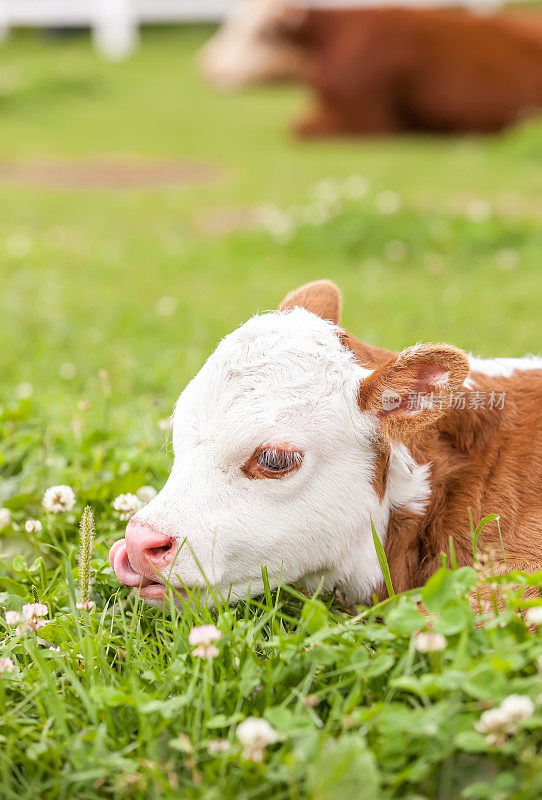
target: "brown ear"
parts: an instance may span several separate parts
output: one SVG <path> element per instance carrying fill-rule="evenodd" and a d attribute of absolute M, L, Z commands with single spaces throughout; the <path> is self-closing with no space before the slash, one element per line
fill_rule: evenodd
<path fill-rule="evenodd" d="M 406 349 L 375 370 L 359 385 L 358 400 L 360 410 L 374 413 L 379 419 L 383 432 L 393 439 L 408 439 L 415 431 L 434 422 L 449 408 L 453 393 L 461 390 L 469 371 L 469 362 L 465 353 L 455 347 L 443 344 L 420 344 Z"/>
<path fill-rule="evenodd" d="M 289 293 L 283 300 L 279 306 L 279 311 L 285 311 L 298 307 L 302 307 L 318 316 L 339 325 L 341 315 L 342 299 L 340 291 L 334 283 L 328 280 L 319 280 L 307 284 Z"/>

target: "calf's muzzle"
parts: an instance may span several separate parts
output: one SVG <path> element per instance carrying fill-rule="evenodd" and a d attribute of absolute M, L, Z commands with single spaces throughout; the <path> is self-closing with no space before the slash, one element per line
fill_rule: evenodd
<path fill-rule="evenodd" d="M 177 550 L 177 541 L 170 536 L 161 533 L 148 525 L 133 520 L 128 523 L 125 534 L 125 539 L 117 541 L 112 545 L 109 555 L 110 564 L 119 580 L 125 585 L 136 587 L 144 587 L 150 584 L 160 582 L 161 576 L 168 577 L 168 571 L 172 568 Z"/>

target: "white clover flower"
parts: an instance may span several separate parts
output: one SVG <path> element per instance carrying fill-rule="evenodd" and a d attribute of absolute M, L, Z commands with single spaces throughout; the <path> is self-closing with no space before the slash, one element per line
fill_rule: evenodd
<path fill-rule="evenodd" d="M 22 614 L 23 624 L 21 630 L 29 629 L 32 630 L 38 630 L 48 623 L 41 618 L 48 614 L 48 609 L 46 605 L 39 603 L 32 603 L 23 605 Z"/>
<path fill-rule="evenodd" d="M 407 248 L 404 242 L 397 240 L 392 240 L 385 245 L 384 254 L 388 261 L 397 262 L 404 260 L 407 255 Z"/>
<path fill-rule="evenodd" d="M 256 221 L 262 227 L 277 241 L 282 244 L 287 243 L 292 237 L 295 231 L 295 221 L 293 215 L 273 205 L 266 205 L 259 208 L 256 213 Z"/>
<path fill-rule="evenodd" d="M 265 749 L 268 745 L 273 744 L 277 739 L 275 731 L 269 723 L 264 719 L 252 717 L 248 717 L 236 727 L 236 734 L 243 747 L 243 757 L 255 762 L 260 762 L 263 760 Z"/>
<path fill-rule="evenodd" d="M 91 600 L 87 600 L 85 601 L 81 601 L 76 603 L 76 608 L 79 610 L 83 610 L 88 611 L 92 610 L 95 606 L 95 602 Z"/>
<path fill-rule="evenodd" d="M 67 485 L 50 486 L 44 494 L 42 501 L 43 508 L 48 511 L 57 514 L 69 511 L 74 507 L 76 499 L 73 489 Z"/>
<path fill-rule="evenodd" d="M 176 310 L 178 306 L 178 301 L 176 298 L 169 296 L 163 296 L 157 301 L 156 306 L 156 312 L 161 316 L 166 318 L 171 316 Z"/>
<path fill-rule="evenodd" d="M 280 244 L 287 244 L 292 238 L 295 231 L 293 222 L 287 214 L 283 214 L 279 217 L 277 217 L 273 224 L 267 227 L 268 233 Z"/>
<path fill-rule="evenodd" d="M 215 625 L 208 625 L 196 626 L 191 629 L 188 639 L 190 645 L 195 647 L 192 654 L 200 658 L 206 658 L 208 659 L 216 657 L 219 653 L 218 648 L 213 644 L 221 638 L 221 633 Z"/>
<path fill-rule="evenodd" d="M 0 529 L 1 529 L 11 524 L 11 513 L 9 509 L 5 508 L 0 508 Z"/>
<path fill-rule="evenodd" d="M 513 722 L 526 719 L 533 715 L 535 708 L 534 704 L 530 697 L 524 695 L 512 694 L 503 700 L 500 706 L 501 710 L 508 716 L 509 721 Z"/>
<path fill-rule="evenodd" d="M 23 258 L 29 254 L 33 245 L 31 238 L 23 232 L 15 232 L 6 237 L 5 242 L 5 250 L 10 257 L 17 258 Z"/>
<path fill-rule="evenodd" d="M 330 217 L 330 211 L 328 206 L 322 203 L 312 203 L 305 208 L 302 215 L 303 221 L 312 226 L 317 227 L 329 221 Z"/>
<path fill-rule="evenodd" d="M 46 616 L 48 613 L 48 608 L 45 604 L 37 603 L 24 604 L 22 612 L 23 616 L 26 620 L 31 620 L 37 618 Z"/>
<path fill-rule="evenodd" d="M 28 382 L 21 382 L 16 388 L 16 394 L 18 399 L 21 400 L 29 399 L 32 396 L 34 389 L 32 384 Z"/>
<path fill-rule="evenodd" d="M 208 745 L 208 749 L 209 753 L 214 754 L 220 754 L 225 752 L 230 749 L 230 744 L 227 740 L 218 738 L 209 741 Z"/>
<path fill-rule="evenodd" d="M 5 612 L 5 619 L 7 624 L 12 627 L 19 624 L 21 621 L 21 616 L 19 612 L 13 610 L 9 610 Z"/>
<path fill-rule="evenodd" d="M 26 621 L 23 625 L 18 627 L 17 632 L 25 632 L 28 630 L 36 631 L 45 626 L 48 621 L 41 619 L 33 618 L 33 619 Z"/>
<path fill-rule="evenodd" d="M 529 608 L 525 612 L 525 620 L 528 625 L 542 625 L 542 606 L 538 606 Z"/>
<path fill-rule="evenodd" d="M 3 657 L 5 658 L 0 658 L 0 674 L 9 673 L 13 672 L 15 669 L 15 665 L 12 659 L 8 657 Z"/>
<path fill-rule="evenodd" d="M 333 204 L 340 200 L 341 192 L 341 187 L 337 180 L 331 178 L 320 181 L 314 185 L 313 190 L 315 196 L 320 200 L 324 202 Z"/>
<path fill-rule="evenodd" d="M 474 222 L 479 223 L 485 222 L 491 217 L 492 211 L 490 203 L 486 200 L 481 198 L 477 198 L 468 202 L 465 208 L 465 212 L 468 218 Z"/>
<path fill-rule="evenodd" d="M 528 696 L 513 694 L 503 700 L 499 706 L 483 712 L 475 727 L 478 732 L 487 734 L 486 739 L 489 745 L 499 746 L 505 743 L 507 737 L 513 734 L 516 730 L 518 721 L 529 718 L 535 711 L 534 703 Z"/>
<path fill-rule="evenodd" d="M 144 504 L 148 503 L 158 494 L 157 490 L 153 487 L 149 485 L 146 485 L 139 488 L 136 493 L 138 499 Z"/>
<path fill-rule="evenodd" d="M 343 182 L 342 189 L 344 196 L 354 200 L 360 199 L 366 195 L 369 187 L 369 183 L 366 177 L 362 175 L 358 175 L 354 174 L 346 178 Z"/>
<path fill-rule="evenodd" d="M 71 362 L 63 362 L 59 368 L 59 374 L 61 378 L 67 381 L 73 380 L 77 374 L 77 369 L 75 365 Z"/>
<path fill-rule="evenodd" d="M 443 258 L 438 253 L 430 252 L 424 256 L 424 265 L 427 270 L 432 274 L 438 274 L 442 272 L 445 266 L 445 262 Z"/>
<path fill-rule="evenodd" d="M 415 639 L 415 646 L 417 651 L 423 653 L 441 651 L 447 647 L 447 640 L 443 634 L 436 632 L 417 632 Z"/>
<path fill-rule="evenodd" d="M 31 630 L 36 631 L 48 623 L 41 618 L 47 615 L 48 609 L 46 605 L 38 603 L 32 603 L 23 605 L 22 613 L 13 610 L 5 612 L 5 618 L 8 625 L 12 626 L 17 626 L 16 631 L 18 634 L 25 633 Z"/>
<path fill-rule="evenodd" d="M 401 199 L 397 192 L 390 190 L 380 191 L 376 196 L 375 201 L 377 210 L 384 215 L 392 215 L 400 210 L 402 203 Z"/>
<path fill-rule="evenodd" d="M 129 519 L 135 513 L 142 508 L 143 504 L 135 494 L 131 493 L 125 493 L 116 497 L 112 503 L 113 508 L 120 513 L 120 519 L 124 521 Z"/>
<path fill-rule="evenodd" d="M 25 531 L 28 533 L 40 533 L 42 530 L 42 523 L 38 520 L 32 519 L 28 519 L 25 523 Z"/>
<path fill-rule="evenodd" d="M 275 205 L 268 203 L 267 204 L 263 204 L 256 208 L 254 212 L 255 216 L 255 221 L 262 227 L 266 229 L 270 223 L 283 212 Z"/>
<path fill-rule="evenodd" d="M 520 264 L 520 257 L 518 252 L 511 248 L 503 248 L 497 252 L 496 259 L 497 267 L 504 271 L 514 270 Z"/>
<path fill-rule="evenodd" d="M 481 733 L 496 733 L 508 731 L 509 721 L 510 721 L 507 713 L 500 707 L 485 710 L 481 715 L 479 720 L 475 725 L 475 729 Z"/>

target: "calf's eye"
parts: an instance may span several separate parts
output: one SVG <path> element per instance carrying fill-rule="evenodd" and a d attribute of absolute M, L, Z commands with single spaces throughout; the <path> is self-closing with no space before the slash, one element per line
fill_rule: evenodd
<path fill-rule="evenodd" d="M 247 477 L 254 478 L 279 478 L 296 470 L 301 466 L 303 459 L 303 454 L 299 451 L 287 445 L 265 445 L 258 448 L 243 466 L 242 469 Z"/>
<path fill-rule="evenodd" d="M 296 463 L 296 457 L 300 455 L 292 451 L 287 451 L 274 448 L 269 448 L 261 452 L 257 459 L 258 464 L 265 469 L 277 472 L 283 472 L 290 469 Z"/>

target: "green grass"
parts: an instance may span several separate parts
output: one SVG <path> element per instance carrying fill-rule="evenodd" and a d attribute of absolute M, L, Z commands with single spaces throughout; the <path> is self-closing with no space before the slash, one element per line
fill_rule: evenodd
<path fill-rule="evenodd" d="M 542 126 L 535 122 L 495 139 L 437 140 L 422 138 L 370 142 L 298 143 L 287 134 L 288 122 L 310 102 L 299 89 L 281 87 L 221 97 L 202 84 L 193 69 L 194 55 L 207 30 L 148 31 L 133 60 L 117 65 L 98 62 L 84 36 L 54 44 L 32 34 L 17 34 L 0 51 L 0 159 L 113 157 L 191 159 L 215 166 L 217 180 L 196 185 L 137 191 L 51 190 L 0 184 L 0 504 L 10 509 L 13 523 L 0 530 L 0 606 L 17 610 L 36 594 L 53 620 L 36 638 L 3 631 L 0 655 L 17 661 L 17 672 L 0 676 L 0 798 L 198 797 L 215 798 L 440 798 L 538 798 L 541 793 L 541 711 L 524 721 L 502 745 L 492 747 L 473 727 L 482 712 L 513 692 L 539 698 L 542 684 L 536 665 L 542 646 L 515 613 L 520 595 L 503 587 L 504 610 L 480 629 L 466 599 L 476 575 L 470 571 L 443 572 L 425 589 L 424 601 L 449 644 L 443 653 L 418 654 L 413 633 L 426 622 L 415 607 L 421 591 L 352 618 L 332 602 L 300 598 L 289 589 L 235 608 L 184 610 L 171 616 L 138 606 L 117 583 L 107 564 L 107 547 L 124 529 L 110 503 L 119 493 L 164 483 L 172 460 L 157 422 L 169 414 L 177 395 L 222 336 L 255 311 L 274 307 L 291 287 L 318 277 L 331 277 L 345 289 L 345 326 L 375 344 L 397 349 L 420 340 L 448 341 L 483 355 L 518 355 L 539 349 L 541 300 Z M 296 219 L 311 200 L 317 181 L 362 173 L 370 183 L 364 199 L 342 201 L 325 225 L 296 225 L 292 239 L 280 244 L 266 230 L 245 230 L 222 236 L 206 233 L 210 213 L 274 203 Z M 98 606 L 90 615 L 77 612 L 77 524 L 87 502 L 95 511 L 97 527 L 92 596 Z M 265 716 L 279 734 L 261 765 L 244 761 L 235 733 L 236 724 L 247 715 Z M 209 663 L 193 657 L 187 638 L 192 625 L 213 620 L 221 628 L 220 655 Z M 74 511 L 54 518 L 40 508 L 44 489 L 59 482 L 72 485 L 78 498 Z M 398 192 L 402 208 L 389 216 L 377 211 L 381 191 Z M 491 204 L 490 218 L 476 223 L 467 213 L 480 198 Z M 207 742 L 217 737 L 230 740 L 228 752 L 210 755 Z M 24 520 L 39 516 L 43 532 L 26 534 Z M 178 303 L 171 316 L 160 315 L 163 296 Z M 20 398 L 22 382 L 32 384 L 32 397 Z"/>

